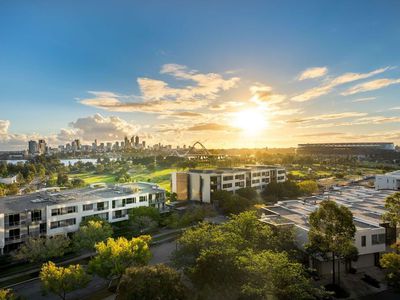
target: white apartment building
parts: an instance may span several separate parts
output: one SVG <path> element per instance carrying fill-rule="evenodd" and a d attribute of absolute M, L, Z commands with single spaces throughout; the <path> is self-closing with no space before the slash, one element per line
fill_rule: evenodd
<path fill-rule="evenodd" d="M 242 168 L 225 168 L 209 170 L 193 169 L 186 172 L 175 172 L 171 174 L 171 192 L 177 194 L 177 200 L 192 200 L 207 203 L 211 203 L 211 196 L 214 191 L 223 190 L 234 192 L 240 188 L 251 187 L 260 192 L 271 182 L 284 182 L 286 179 L 286 170 L 279 166 L 257 165 L 248 165 Z"/>
<path fill-rule="evenodd" d="M 376 175 L 375 178 L 375 188 L 378 190 L 399 190 L 400 192 L 400 170 L 396 170 L 398 171 L 391 172 L 381 175 Z"/>
<path fill-rule="evenodd" d="M 142 206 L 148 206 L 157 208 L 161 211 L 165 209 L 165 190 L 152 183 L 128 183 L 130 184 L 116 185 L 96 184 L 86 188 L 62 191 L 52 189 L 25 195 L 0 198 L 0 254 L 17 248 L 27 237 L 44 236 L 51 236 L 61 234 L 67 234 L 78 230 L 81 221 L 89 217 L 99 217 L 111 223 L 127 220 L 131 209 Z"/>
<path fill-rule="evenodd" d="M 357 248 L 360 256 L 356 262 L 352 262 L 352 266 L 356 268 L 370 267 L 378 264 L 381 253 L 387 252 L 388 248 L 396 239 L 396 229 L 389 227 L 386 223 L 382 221 L 382 214 L 385 213 L 384 203 L 387 196 L 393 193 L 388 191 L 377 191 L 373 189 L 359 186 L 361 187 L 345 187 L 317 196 L 309 197 L 299 200 L 280 201 L 275 205 L 265 207 L 262 211 L 261 221 L 274 226 L 294 226 L 295 230 L 295 241 L 300 250 L 305 250 L 305 245 L 308 241 L 308 233 L 310 226 L 308 220 L 310 215 L 318 206 L 323 201 L 328 199 L 336 202 L 349 208 L 353 214 L 356 231 L 354 243 Z M 324 261 L 321 257 L 320 259 L 310 258 L 310 267 L 317 269 L 318 273 L 325 276 L 331 272 L 331 261 Z M 343 261 L 342 271 L 346 270 Z"/>

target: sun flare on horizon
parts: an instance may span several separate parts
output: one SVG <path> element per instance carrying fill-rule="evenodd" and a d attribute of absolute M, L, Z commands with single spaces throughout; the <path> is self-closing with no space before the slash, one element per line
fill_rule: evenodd
<path fill-rule="evenodd" d="M 265 112 L 259 110 L 253 109 L 248 109 L 236 113 L 233 118 L 232 125 L 246 132 L 247 133 L 256 134 L 265 129 L 268 125 L 267 121 L 265 117 Z"/>

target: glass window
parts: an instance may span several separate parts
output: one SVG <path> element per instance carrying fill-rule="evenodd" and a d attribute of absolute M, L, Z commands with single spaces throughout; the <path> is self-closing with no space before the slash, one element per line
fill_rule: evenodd
<path fill-rule="evenodd" d="M 362 247 L 366 247 L 366 236 L 361 236 L 361 245 Z"/>
<path fill-rule="evenodd" d="M 84 204 L 83 207 L 83 211 L 88 211 L 93 210 L 93 204 Z"/>
<path fill-rule="evenodd" d="M 383 244 L 385 243 L 386 235 L 384 234 L 375 234 L 371 236 L 372 244 L 372 245 Z"/>

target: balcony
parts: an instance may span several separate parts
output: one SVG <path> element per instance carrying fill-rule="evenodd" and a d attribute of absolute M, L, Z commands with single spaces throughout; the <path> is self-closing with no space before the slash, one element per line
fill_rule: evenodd
<path fill-rule="evenodd" d="M 26 220 L 18 220 L 20 221 L 6 222 L 5 225 L 6 228 L 19 226 L 24 225 L 26 224 Z"/>
<path fill-rule="evenodd" d="M 19 234 L 21 235 L 10 236 L 12 237 L 7 237 L 5 238 L 5 242 L 13 243 L 17 242 L 21 242 L 24 238 L 25 240 L 26 234 Z"/>

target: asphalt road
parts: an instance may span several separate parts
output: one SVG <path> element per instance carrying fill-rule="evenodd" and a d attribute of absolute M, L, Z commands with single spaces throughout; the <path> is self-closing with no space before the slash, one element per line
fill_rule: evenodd
<path fill-rule="evenodd" d="M 31 281 L 19 284 L 13 287 L 12 288 L 16 294 L 21 296 L 28 300 L 52 300 L 61 299 L 56 296 L 52 294 L 44 295 L 43 294 L 39 278 Z M 95 293 L 105 289 L 109 282 L 105 280 L 98 277 L 94 277 L 90 284 L 86 288 L 75 291 L 67 295 L 67 299 L 75 299 L 79 300 L 90 299 L 96 299 Z M 176 241 L 173 241 L 161 244 L 151 247 L 151 249 L 153 256 L 149 264 L 154 264 L 163 263 L 168 264 L 170 261 L 170 256 L 172 252 L 176 249 Z M 97 299 L 103 299 L 100 295 Z"/>

